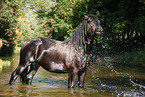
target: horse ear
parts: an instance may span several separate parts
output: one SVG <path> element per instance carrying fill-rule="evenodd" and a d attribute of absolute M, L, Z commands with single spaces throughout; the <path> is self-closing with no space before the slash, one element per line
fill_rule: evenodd
<path fill-rule="evenodd" d="M 86 20 L 91 22 L 91 18 L 86 15 L 84 15 L 85 19 Z"/>
<path fill-rule="evenodd" d="M 84 15 L 85 19 L 88 20 L 90 18 L 86 15 Z"/>

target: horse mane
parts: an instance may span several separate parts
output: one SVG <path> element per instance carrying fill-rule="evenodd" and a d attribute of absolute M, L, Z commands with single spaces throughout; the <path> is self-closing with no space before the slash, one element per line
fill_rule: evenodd
<path fill-rule="evenodd" d="M 87 40 L 86 36 L 87 38 L 87 29 L 86 24 L 87 26 L 87 21 L 84 19 L 76 29 L 71 37 L 67 38 L 64 42 L 65 43 L 67 43 L 73 46 L 74 46 L 77 51 L 82 50 L 82 49 L 85 50 L 85 48 L 87 44 L 86 44 L 88 40 Z M 95 20 L 99 18 L 95 15 L 89 14 L 90 15 L 86 15 L 88 16 L 92 19 Z"/>
<path fill-rule="evenodd" d="M 74 47 L 76 47 L 74 48 L 78 51 L 81 47 L 81 49 L 84 49 L 85 45 L 85 35 L 84 34 L 86 33 L 84 33 L 86 29 L 85 28 L 85 21 L 84 19 L 73 33 L 73 35 L 65 40 L 64 43 L 66 43 Z"/>

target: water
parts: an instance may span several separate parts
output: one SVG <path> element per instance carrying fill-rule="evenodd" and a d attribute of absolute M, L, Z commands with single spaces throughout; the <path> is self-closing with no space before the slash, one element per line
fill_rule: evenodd
<path fill-rule="evenodd" d="M 91 65 L 88 71 L 85 82 L 85 86 L 83 89 L 77 87 L 77 81 L 76 81 L 74 89 L 68 89 L 67 86 L 67 78 L 68 80 L 67 74 L 60 74 L 52 73 L 48 72 L 41 68 L 39 68 L 39 69 L 35 76 L 31 85 L 22 84 L 17 78 L 16 82 L 13 85 L 9 86 L 4 85 L 9 82 L 9 81 L 11 73 L 14 71 L 18 64 L 19 56 L 17 55 L 12 56 L 14 57 L 5 57 L 1 59 L 5 59 L 11 61 L 11 65 L 2 66 L 2 69 L 0 69 L 0 96 L 6 96 L 17 97 L 21 96 L 28 97 L 34 96 L 35 97 L 91 97 L 120 97 L 141 97 L 145 96 L 145 72 L 144 67 L 126 66 L 122 66 L 115 64 L 115 65 L 108 62 L 107 60 L 111 60 L 108 58 L 104 58 L 104 62 L 95 63 Z"/>

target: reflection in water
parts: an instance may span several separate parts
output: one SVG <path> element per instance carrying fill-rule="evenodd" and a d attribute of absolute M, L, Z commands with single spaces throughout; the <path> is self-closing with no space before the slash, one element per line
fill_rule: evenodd
<path fill-rule="evenodd" d="M 124 66 L 116 65 L 109 63 L 107 58 L 104 58 L 104 62 L 103 63 L 101 62 L 94 64 L 91 65 L 88 71 L 85 82 L 85 87 L 83 88 L 78 88 L 77 86 L 77 82 L 76 80 L 75 87 L 76 88 L 70 89 L 67 88 L 67 74 L 60 74 L 52 73 L 48 72 L 41 68 L 38 71 L 33 80 L 32 85 L 30 85 L 22 84 L 19 80 L 19 78 L 13 85 L 9 86 L 3 86 L 8 83 L 11 74 L 13 70 L 17 67 L 18 63 L 18 57 L 13 57 L 15 58 L 8 58 L 11 62 L 11 66 L 3 66 L 2 72 L 1 70 L 0 73 L 0 82 L 1 80 L 0 87 L 0 96 L 25 96 L 29 97 L 34 96 L 40 96 L 61 97 L 97 97 L 123 97 L 141 97 L 145 96 L 145 73 L 144 68 L 140 67 L 128 66 Z"/>

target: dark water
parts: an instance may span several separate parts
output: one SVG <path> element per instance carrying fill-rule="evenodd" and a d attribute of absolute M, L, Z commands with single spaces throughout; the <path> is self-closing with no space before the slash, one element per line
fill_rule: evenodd
<path fill-rule="evenodd" d="M 116 64 L 114 65 L 106 61 L 105 65 L 100 63 L 99 64 L 95 63 L 91 65 L 88 71 L 85 82 L 85 88 L 81 89 L 77 87 L 77 81 L 75 84 L 75 88 L 73 89 L 68 89 L 67 86 L 67 78 L 68 80 L 67 74 L 60 74 L 52 73 L 48 72 L 41 68 L 38 71 L 33 80 L 33 81 L 32 85 L 28 85 L 22 84 L 17 78 L 16 83 L 10 86 L 6 86 L 4 85 L 8 83 L 10 76 L 10 74 L 14 71 L 18 64 L 19 56 L 17 55 L 12 56 L 14 57 L 9 58 L 7 57 L 1 59 L 5 59 L 11 61 L 11 65 L 9 66 L 3 66 L 0 70 L 0 97 L 9 97 L 7 96 L 16 97 L 22 96 L 25 97 L 53 97 L 141 97 L 145 96 L 145 69 L 144 67 L 126 66 L 120 66 Z"/>

